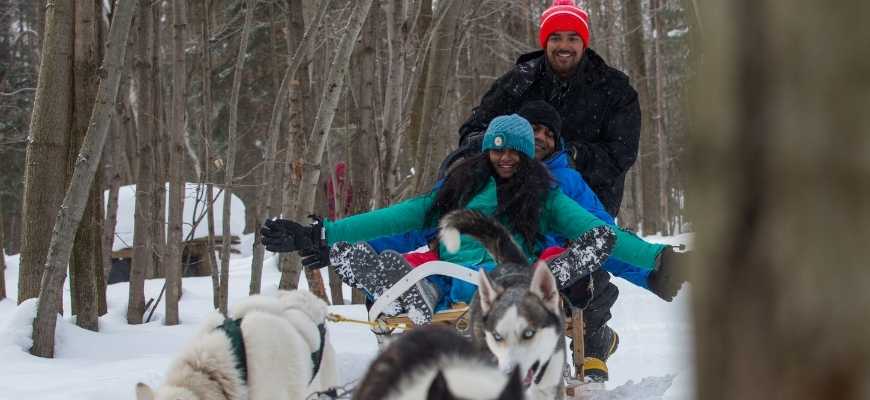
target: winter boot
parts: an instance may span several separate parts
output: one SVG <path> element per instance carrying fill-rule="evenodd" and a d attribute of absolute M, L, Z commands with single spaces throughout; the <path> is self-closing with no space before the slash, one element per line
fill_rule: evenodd
<path fill-rule="evenodd" d="M 584 340 L 585 341 L 584 380 L 586 382 L 595 382 L 602 383 L 608 381 L 608 371 L 606 361 L 618 348 L 619 340 L 618 334 L 614 330 L 605 324 L 595 332 L 586 336 Z"/>
<path fill-rule="evenodd" d="M 364 287 L 369 286 L 362 282 L 370 283 L 371 272 L 378 263 L 378 254 L 366 242 L 352 244 L 345 242 L 337 242 L 330 247 L 330 263 L 334 266 L 337 273 L 345 283 L 352 287 L 366 291 L 369 291 Z"/>
<path fill-rule="evenodd" d="M 548 264 L 556 279 L 560 290 L 569 287 L 579 280 L 600 268 L 612 252 L 616 239 L 614 232 L 608 226 L 600 226 L 587 231 L 576 240 L 562 253 L 549 260 Z"/>
<path fill-rule="evenodd" d="M 436 306 L 440 297 L 438 291 L 434 285 L 424 279 L 419 281 L 399 298 L 400 303 L 414 324 L 419 326 L 427 324 L 431 321 L 435 306 Z M 392 250 L 386 250 L 380 254 L 382 268 L 385 279 L 394 284 L 403 278 L 407 273 L 411 272 L 412 267 L 402 255 Z"/>

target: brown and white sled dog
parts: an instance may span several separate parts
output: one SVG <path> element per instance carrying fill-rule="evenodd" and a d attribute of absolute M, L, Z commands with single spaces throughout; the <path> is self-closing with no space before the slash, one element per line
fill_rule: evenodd
<path fill-rule="evenodd" d="M 136 388 L 137 400 L 288 400 L 305 399 L 310 393 L 336 386 L 337 376 L 334 351 L 330 344 L 325 324 L 328 311 L 326 303 L 307 291 L 281 291 L 275 296 L 256 295 L 248 297 L 232 307 L 226 320 L 218 311 L 211 315 L 199 332 L 171 365 L 163 385 L 156 390 L 140 382 Z"/>
<path fill-rule="evenodd" d="M 399 338 L 390 343 L 372 363 L 363 379 L 354 392 L 353 400 L 526 400 L 518 372 L 514 370 L 511 375 L 504 375 L 486 355 L 478 352 L 468 340 L 460 335 L 451 327 L 430 325 L 401 334 Z"/>
<path fill-rule="evenodd" d="M 460 242 L 460 234 L 470 235 L 481 242 L 496 262 L 496 266 L 490 273 L 480 270 L 478 290 L 472 302 L 470 312 L 472 340 L 478 348 L 488 349 L 496 358 L 500 369 L 506 373 L 518 367 L 529 399 L 564 399 L 564 383 L 562 374 L 566 361 L 564 330 L 564 317 L 556 280 L 547 265 L 540 261 L 533 267 L 505 228 L 495 220 L 477 212 L 468 210 L 457 210 L 446 215 L 440 222 L 440 238 L 449 251 L 458 251 Z"/>

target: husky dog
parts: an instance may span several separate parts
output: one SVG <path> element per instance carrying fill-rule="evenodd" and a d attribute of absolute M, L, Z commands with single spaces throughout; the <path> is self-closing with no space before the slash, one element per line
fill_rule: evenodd
<path fill-rule="evenodd" d="M 525 398 L 517 369 L 509 377 L 497 369 L 486 356 L 476 351 L 471 343 L 452 328 L 443 326 L 428 325 L 405 333 L 389 345 L 373 362 L 354 394 L 354 400 L 457 400 L 461 399 L 476 400 L 521 400 Z"/>
<path fill-rule="evenodd" d="M 334 351 L 330 345 L 325 326 L 327 304 L 307 291 L 280 291 L 277 296 L 250 296 L 232 307 L 227 318 L 215 312 L 170 367 L 164 384 L 155 391 L 142 382 L 136 385 L 137 400 L 253 400 L 280 399 L 289 400 L 304 399 L 310 394 L 336 385 L 337 375 Z"/>
<path fill-rule="evenodd" d="M 458 210 L 447 214 L 440 222 L 440 238 L 449 252 L 459 250 L 460 234 L 467 234 L 480 241 L 496 261 L 496 267 L 489 274 L 480 269 L 478 290 L 470 306 L 471 333 L 472 339 L 477 348 L 489 350 L 495 357 L 503 374 L 518 367 L 529 399 L 562 399 L 564 395 L 564 383 L 562 374 L 566 361 L 564 330 L 564 315 L 561 305 L 557 282 L 545 263 L 539 262 L 533 267 L 505 228 L 495 220 L 477 212 L 468 210 Z"/>

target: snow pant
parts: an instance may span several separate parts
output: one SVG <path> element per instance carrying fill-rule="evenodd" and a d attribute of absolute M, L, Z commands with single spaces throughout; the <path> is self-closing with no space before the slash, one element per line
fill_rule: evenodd
<path fill-rule="evenodd" d="M 617 300 L 619 292 L 617 287 L 610 280 L 610 274 L 602 269 L 594 272 L 588 277 L 582 279 L 573 285 L 564 290 L 563 293 L 574 307 L 583 309 L 585 328 L 584 338 L 585 346 L 585 355 L 605 359 L 608 356 L 604 354 L 610 349 L 612 339 L 609 334 L 602 334 L 607 322 L 612 316 L 610 310 Z"/>

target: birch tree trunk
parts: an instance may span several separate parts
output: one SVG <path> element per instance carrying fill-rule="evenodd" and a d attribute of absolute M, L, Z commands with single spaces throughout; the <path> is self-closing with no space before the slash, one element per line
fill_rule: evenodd
<path fill-rule="evenodd" d="M 138 179 L 136 183 L 134 218 L 133 258 L 130 267 L 130 287 L 128 297 L 127 320 L 128 324 L 142 324 L 145 310 L 144 281 L 146 273 L 152 269 L 153 215 L 152 209 L 154 186 L 154 157 L 152 148 L 153 138 L 156 128 L 152 85 L 156 84 L 151 80 L 153 43 L 152 36 L 153 30 L 150 5 L 146 2 L 139 5 L 136 23 L 137 32 L 136 51 L 134 70 L 137 88 L 138 126 L 137 131 Z"/>
<path fill-rule="evenodd" d="M 245 20 L 240 39 L 239 50 L 234 71 L 233 83 L 230 100 L 228 105 L 229 115 L 229 123 L 227 137 L 228 144 L 227 148 L 223 211 L 223 223 L 222 232 L 223 236 L 221 254 L 220 309 L 225 315 L 227 312 L 229 266 L 231 245 L 230 218 L 231 199 L 233 191 L 233 180 L 236 154 L 238 145 L 237 131 L 238 127 L 238 108 L 239 94 L 251 27 L 253 23 L 255 8 L 255 0 L 245 0 Z"/>
<path fill-rule="evenodd" d="M 117 94 L 125 57 L 127 37 L 138 0 L 120 2 L 113 19 L 108 38 L 103 66 L 106 76 L 99 84 L 96 101 L 86 137 L 77 161 L 74 174 L 60 210 L 52 233 L 40 291 L 38 308 L 33 330 L 33 344 L 31 354 L 42 357 L 54 357 L 54 338 L 57 316 L 57 303 L 53 301 L 61 290 L 66 276 L 66 267 L 72 248 L 72 239 L 84 212 L 90 188 L 99 165 L 99 161 L 109 126 L 111 113 Z M 52 30 L 59 21 L 52 21 L 59 16 L 52 14 L 50 9 L 46 34 L 53 34 Z M 54 39 L 49 36 L 46 40 L 46 48 L 50 50 L 54 47 L 50 44 Z M 34 118 L 45 117 L 34 112 Z M 44 52 L 44 57 L 49 57 L 50 52 Z M 49 95 L 46 91 L 39 93 L 38 87 L 38 94 Z M 40 88 L 47 89 L 40 84 Z"/>
<path fill-rule="evenodd" d="M 698 399 L 870 399 L 870 275 L 867 268 L 867 239 L 870 235 L 870 141 L 867 111 L 870 106 L 870 48 L 865 16 L 870 15 L 870 3 L 858 0 L 832 5 L 808 0 L 788 2 L 739 0 L 726 2 L 705 2 L 702 7 L 705 24 L 703 63 L 692 102 L 698 125 L 692 132 L 692 209 L 695 225 L 704 227 L 696 236 L 697 249 L 692 260 Z"/>
<path fill-rule="evenodd" d="M 96 73 L 97 65 L 97 27 L 96 3 L 92 0 L 76 1 L 75 16 L 74 62 L 73 66 L 74 80 L 73 122 L 69 142 L 67 160 L 67 186 L 70 182 L 78 153 L 87 131 L 90 115 L 93 110 L 98 82 Z M 98 330 L 98 316 L 96 300 L 96 273 L 102 273 L 101 261 L 101 252 L 94 253 L 95 243 L 100 240 L 99 217 L 102 213 L 101 195 L 99 174 L 94 177 L 94 184 L 90 186 L 90 193 L 81 222 L 78 227 L 69 264 L 72 314 L 76 316 L 76 325 L 94 331 Z"/>
<path fill-rule="evenodd" d="M 169 180 L 170 184 L 168 205 L 169 223 L 166 244 L 165 274 L 166 278 L 165 325 L 175 325 L 179 323 L 178 303 L 181 295 L 182 275 L 182 248 L 184 244 L 182 229 L 185 188 L 184 164 L 185 108 L 186 77 L 185 42 L 186 16 L 186 0 L 174 0 L 172 14 L 173 28 L 172 93 L 172 106 L 169 161 Z"/>
<path fill-rule="evenodd" d="M 33 108 L 26 154 L 22 220 L 22 238 L 18 288 L 18 303 L 38 296 L 48 250 L 46 238 L 51 236 L 50 229 L 54 225 L 58 207 L 63 199 L 64 175 L 58 167 L 57 160 L 66 160 L 67 136 L 72 123 L 72 84 L 74 21 L 74 8 L 72 2 L 53 0 L 46 3 L 45 30 L 37 90 Z"/>
<path fill-rule="evenodd" d="M 314 202 L 328 136 L 339 100 L 344 87 L 348 66 L 352 51 L 364 23 L 368 15 L 373 0 L 361 0 L 354 3 L 354 8 L 346 30 L 338 45 L 332 62 L 329 68 L 319 108 L 308 139 L 309 147 L 311 151 L 309 160 L 311 167 L 305 170 L 296 203 L 300 206 L 300 212 L 296 215 L 303 215 L 312 214 L 314 207 Z M 311 291 L 326 300 L 321 280 L 318 294 L 315 290 Z M 319 279 L 319 271 L 311 271 L 316 273 Z"/>

